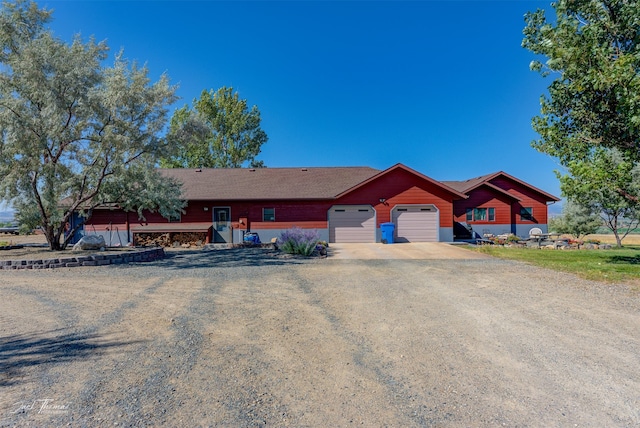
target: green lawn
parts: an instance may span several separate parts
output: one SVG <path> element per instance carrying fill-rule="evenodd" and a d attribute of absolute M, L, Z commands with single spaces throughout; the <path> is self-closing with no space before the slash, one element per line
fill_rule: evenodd
<path fill-rule="evenodd" d="M 560 271 L 573 273 L 583 278 L 606 282 L 616 282 L 640 279 L 640 246 L 634 245 L 625 247 L 621 249 L 601 250 L 546 250 L 519 248 L 511 248 L 489 245 L 474 247 L 476 251 L 500 258 L 523 261 L 539 266 Z"/>

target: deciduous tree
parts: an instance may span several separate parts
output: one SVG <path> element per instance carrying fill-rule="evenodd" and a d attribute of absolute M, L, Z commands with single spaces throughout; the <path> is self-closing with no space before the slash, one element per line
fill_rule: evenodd
<path fill-rule="evenodd" d="M 536 60 L 531 63 L 531 69 L 557 77 L 548 88 L 548 96 L 541 96 L 541 114 L 533 119 L 533 127 L 540 135 L 540 139 L 532 143 L 535 148 L 559 159 L 561 164 L 565 166 L 570 162 L 588 157 L 595 148 L 601 147 L 617 149 L 626 158 L 636 162 L 640 159 L 640 38 L 640 2 L 625 0 L 559 0 L 553 4 L 556 16 L 549 20 L 542 10 L 526 14 L 523 46 L 533 52 L 546 58 L 545 62 Z"/>
<path fill-rule="evenodd" d="M 169 168 L 195 168 L 199 167 L 222 168 L 236 168 L 246 165 L 256 167 L 264 167 L 263 162 L 256 160 L 262 146 L 268 139 L 267 134 L 260 128 L 261 118 L 257 105 L 249 108 L 246 100 L 240 99 L 237 92 L 233 93 L 233 88 L 222 87 L 216 91 L 203 91 L 199 99 L 194 100 L 193 107 L 185 106 L 175 112 L 171 120 L 169 136 L 180 149 L 162 159 L 161 166 Z"/>
<path fill-rule="evenodd" d="M 599 227 L 604 223 L 599 215 L 593 212 L 591 207 L 581 205 L 571 201 L 567 201 L 563 207 L 562 215 L 549 220 L 549 229 L 558 233 L 569 234 L 578 239 L 582 236 L 595 233 Z"/>
<path fill-rule="evenodd" d="M 605 225 L 614 234 L 618 247 L 622 246 L 622 241 L 627 234 L 638 226 L 640 219 L 640 213 L 637 202 L 625 195 L 636 195 L 640 193 L 640 166 L 626 159 L 619 151 L 603 148 L 599 148 L 594 150 L 588 160 L 576 160 L 569 163 L 568 168 L 568 174 L 560 177 L 562 193 L 570 200 L 581 206 L 589 208 L 592 213 L 600 215 Z"/>
<path fill-rule="evenodd" d="M 0 166 L 0 196 L 17 202 L 18 208 L 25 210 L 25 217 L 38 215 L 51 249 L 58 250 L 66 246 L 71 235 L 65 237 L 64 230 L 75 210 L 89 217 L 93 209 L 100 205 L 115 204 L 141 214 L 144 209 L 157 210 L 167 217 L 182 209 L 179 184 L 161 177 L 155 169 L 159 154 L 169 149 L 161 136 L 166 123 L 168 106 L 175 101 L 175 90 L 164 75 L 156 84 L 151 82 L 146 68 L 129 63 L 121 54 L 116 57 L 112 66 L 104 65 L 108 49 L 106 43 L 84 42 L 77 36 L 70 45 L 55 37 L 45 26 L 51 15 L 31 1 L 3 2 L 0 12 Z"/>

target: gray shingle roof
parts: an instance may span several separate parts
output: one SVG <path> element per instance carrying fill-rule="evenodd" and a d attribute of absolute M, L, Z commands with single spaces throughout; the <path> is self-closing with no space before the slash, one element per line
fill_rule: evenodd
<path fill-rule="evenodd" d="M 465 193 L 470 190 L 487 181 L 491 178 L 497 174 L 493 173 L 462 181 L 443 181 L 444 184 L 460 192 Z"/>
<path fill-rule="evenodd" d="M 160 169 L 161 174 L 175 178 L 183 183 L 183 197 L 188 200 L 252 200 L 269 199 L 273 200 L 294 199 L 324 199 L 333 198 L 341 193 L 378 174 L 381 171 L 368 167 L 301 167 L 299 168 L 235 168 L 231 169 L 217 168 L 187 169 Z"/>
<path fill-rule="evenodd" d="M 492 185 L 491 181 L 497 177 L 500 176 L 506 177 L 540 194 L 550 201 L 559 201 L 560 199 L 517 178 L 502 171 L 497 172 L 470 179 L 463 181 L 443 181 L 444 184 L 462 193 L 467 193 L 472 190 L 481 185 L 486 184 L 498 191 L 501 191 L 506 194 L 509 193 L 505 190 Z"/>

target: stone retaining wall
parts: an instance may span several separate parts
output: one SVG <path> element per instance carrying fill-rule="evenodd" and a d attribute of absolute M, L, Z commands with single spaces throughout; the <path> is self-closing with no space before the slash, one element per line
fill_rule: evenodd
<path fill-rule="evenodd" d="M 24 245 L 2 245 L 4 246 L 0 246 L 0 250 L 5 250 L 20 249 L 24 248 Z"/>
<path fill-rule="evenodd" d="M 146 249 L 127 251 L 120 254 L 97 254 L 78 256 L 72 256 L 56 258 L 39 259 L 29 260 L 0 260 L 0 269 L 39 269 L 69 267 L 90 266 L 100 266 L 112 264 L 119 264 L 135 262 L 149 262 L 164 258 L 165 254 L 163 248 L 153 248 L 151 249 Z"/>

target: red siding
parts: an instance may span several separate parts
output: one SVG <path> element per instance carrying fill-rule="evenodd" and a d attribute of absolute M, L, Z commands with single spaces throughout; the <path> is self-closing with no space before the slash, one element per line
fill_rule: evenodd
<path fill-rule="evenodd" d="M 248 218 L 250 228 L 254 223 L 263 222 L 263 208 L 275 208 L 275 222 L 264 222 L 274 224 L 292 222 L 308 222 L 306 221 L 319 222 L 326 221 L 329 203 L 322 201 L 252 201 L 250 202 L 232 202 L 226 205 L 231 207 L 231 217 L 235 221 L 241 217 Z M 225 204 L 214 203 L 218 206 L 225 206 Z"/>
<path fill-rule="evenodd" d="M 495 221 L 473 221 L 467 223 L 474 224 L 512 224 L 511 215 L 512 210 L 510 205 L 515 201 L 505 195 L 504 196 L 492 189 L 482 186 L 471 192 L 468 199 L 454 202 L 454 221 L 459 222 L 466 222 L 466 212 L 467 208 L 495 208 Z"/>
<path fill-rule="evenodd" d="M 123 231 L 127 230 L 127 213 L 116 210 L 94 210 L 92 216 L 86 222 L 85 229 L 89 231 L 97 231 L 114 230 Z M 134 220 L 138 216 L 134 214 L 129 214 L 130 218 Z"/>
<path fill-rule="evenodd" d="M 181 217 L 181 222 L 196 223 L 206 223 L 211 224 L 213 220 L 213 207 L 231 207 L 231 222 L 238 222 L 240 218 L 248 218 L 250 228 L 255 223 L 261 223 L 261 225 L 271 225 L 271 228 L 285 228 L 295 223 L 305 227 L 326 228 L 328 210 L 333 205 L 333 201 L 262 201 L 240 202 L 228 201 L 224 202 L 218 201 L 193 201 L 188 204 Z M 101 230 L 108 226 L 110 222 L 115 224 L 121 220 L 122 226 L 126 224 L 126 213 L 113 210 L 96 210 L 87 224 Z M 137 213 L 129 213 L 130 224 L 137 224 L 170 223 L 158 213 L 144 212 L 145 221 L 138 219 Z M 276 222 L 262 222 L 263 208 L 275 208 Z"/>
<path fill-rule="evenodd" d="M 439 187 L 424 180 L 404 170 L 398 169 L 386 174 L 338 200 L 334 204 L 365 204 L 372 205 L 377 213 L 377 225 L 391 221 L 390 212 L 395 205 L 406 204 L 433 204 L 439 209 L 440 227 L 453 227 L 453 195 Z M 381 198 L 386 199 L 385 204 L 379 202 Z"/>
<path fill-rule="evenodd" d="M 397 204 L 433 204 L 439 209 L 440 227 L 453 227 L 453 195 L 439 187 L 403 169 L 395 169 L 337 200 L 305 201 L 296 200 L 272 201 L 191 201 L 185 209 L 185 213 L 181 216 L 181 222 L 198 223 L 212 223 L 213 207 L 231 207 L 231 222 L 237 222 L 241 218 L 248 218 L 249 227 L 272 228 L 286 228 L 297 224 L 304 227 L 327 228 L 327 217 L 330 206 L 343 204 L 364 205 L 372 205 L 377 213 L 377 224 L 390 221 L 390 211 Z M 103 210 L 96 210 L 88 223 L 92 227 L 104 227 L 111 222 L 121 221 L 126 226 L 126 214 L 119 211 Z M 146 221 L 139 220 L 136 213 L 128 213 L 130 224 L 161 223 L 168 223 L 168 220 L 155 213 L 144 212 Z M 275 208 L 275 222 L 262 222 L 262 208 Z M 386 199 L 385 203 L 380 202 L 381 197 Z"/>
<path fill-rule="evenodd" d="M 329 226 L 327 221 L 291 221 L 287 222 L 279 221 L 277 222 L 252 222 L 250 226 L 254 229 L 287 229 L 293 227 L 299 227 L 305 229 L 325 229 Z"/>
<path fill-rule="evenodd" d="M 547 198 L 528 188 L 503 176 L 498 176 L 490 182 L 520 199 L 520 201 L 513 204 L 512 218 L 516 224 L 547 224 L 548 217 L 547 214 Z M 533 213 L 534 221 L 522 220 L 519 216 L 521 207 L 533 207 Z"/>
<path fill-rule="evenodd" d="M 547 198 L 525 186 L 502 176 L 492 179 L 490 183 L 504 190 L 519 200 L 512 199 L 486 186 L 481 186 L 471 191 L 467 200 L 459 200 L 454 203 L 454 222 L 466 222 L 466 208 L 496 208 L 496 218 L 494 222 L 486 221 L 473 221 L 469 224 L 546 224 L 548 219 L 547 210 Z M 522 207 L 532 207 L 534 220 L 521 220 L 520 211 Z"/>

